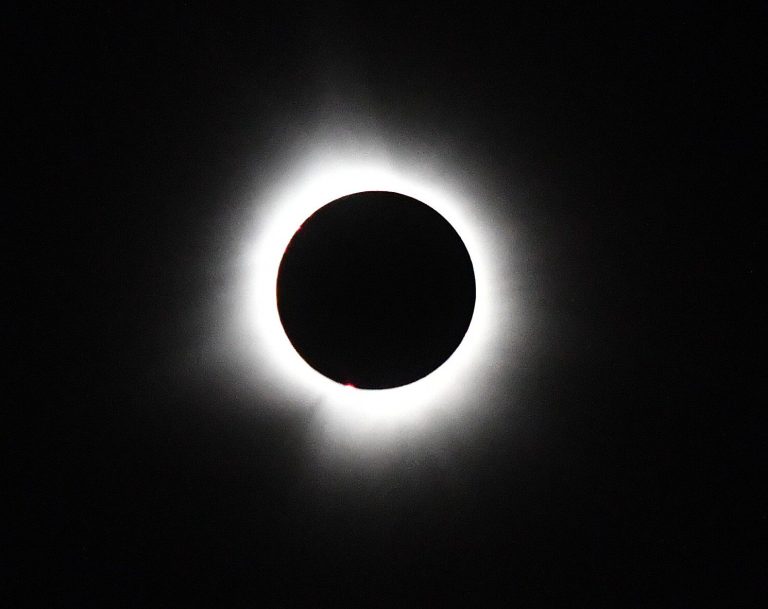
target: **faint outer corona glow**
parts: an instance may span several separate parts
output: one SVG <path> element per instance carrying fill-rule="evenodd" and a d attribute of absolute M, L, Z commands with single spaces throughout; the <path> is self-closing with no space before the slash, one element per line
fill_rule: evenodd
<path fill-rule="evenodd" d="M 447 168 L 395 158 L 379 146 L 355 145 L 336 151 L 329 144 L 317 145 L 302 158 L 287 164 L 267 189 L 262 189 L 254 195 L 254 215 L 244 228 L 238 263 L 238 293 L 235 298 L 234 331 L 246 369 L 252 367 L 254 388 L 263 396 L 300 407 L 315 407 L 325 432 L 350 435 L 362 446 L 373 438 L 379 441 L 398 436 L 430 432 L 450 418 L 466 420 L 469 412 L 479 410 L 508 372 L 519 313 L 516 309 L 507 237 L 490 216 L 490 211 L 480 199 L 473 201 L 471 184 L 453 187 Z M 431 206 L 451 224 L 463 240 L 475 268 L 476 300 L 473 318 L 464 339 L 449 359 L 431 374 L 408 385 L 384 390 L 363 390 L 336 383 L 312 369 L 293 348 L 282 327 L 276 302 L 276 284 L 279 265 L 289 241 L 305 220 L 319 208 L 340 197 L 357 192 L 381 190 L 401 193 Z"/>

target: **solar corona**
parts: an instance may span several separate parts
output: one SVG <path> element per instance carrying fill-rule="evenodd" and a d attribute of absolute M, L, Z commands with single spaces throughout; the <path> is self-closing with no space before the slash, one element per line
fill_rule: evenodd
<path fill-rule="evenodd" d="M 234 299 L 233 330 L 245 366 L 250 369 L 255 392 L 299 408 L 313 408 L 327 432 L 380 442 L 404 433 L 425 432 L 439 428 L 441 421 L 461 419 L 487 397 L 515 364 L 513 347 L 521 313 L 513 285 L 507 233 L 490 219 L 490 206 L 473 197 L 466 184 L 457 187 L 442 165 L 409 162 L 405 153 L 399 158 L 379 143 L 336 146 L 326 140 L 287 165 L 253 195 L 253 216 L 244 226 L 238 263 L 238 289 Z M 364 324 L 350 301 L 346 303 L 352 328 L 343 328 L 343 314 L 328 322 L 328 296 L 344 284 L 345 299 L 355 298 L 354 285 L 345 284 L 344 266 L 332 261 L 324 266 L 317 260 L 340 255 L 343 245 L 314 259 L 308 250 L 304 259 L 326 274 L 327 282 L 307 271 L 315 285 L 302 296 L 286 272 L 295 263 L 290 252 L 303 240 L 305 231 L 323 242 L 323 219 L 347 201 L 346 235 L 361 238 L 349 246 L 375 260 L 364 233 L 383 218 L 359 218 L 353 210 L 373 206 L 377 197 L 391 205 L 387 228 L 373 238 L 404 245 L 413 262 L 403 265 L 415 273 L 405 281 L 405 292 L 422 291 L 412 302 L 422 319 L 444 317 L 444 309 L 453 307 L 453 324 L 422 328 L 412 324 L 406 334 L 414 340 L 411 345 L 397 344 L 388 333 L 394 320 L 400 323 L 409 320 L 407 303 L 379 328 Z M 418 248 L 426 247 L 412 227 L 427 218 L 456 249 L 447 257 L 449 268 L 434 266 L 428 274 L 419 265 L 437 257 Z M 403 362 L 404 352 L 437 342 L 443 341 L 427 364 L 407 370 Z M 358 297 L 379 316 L 388 309 L 375 299 L 369 284 Z M 351 344 L 361 337 L 368 355 L 383 343 L 380 362 L 359 362 L 360 347 Z M 307 299 L 322 292 L 327 306 Z M 338 354 L 335 362 L 320 354 L 325 349 Z M 376 277 L 386 276 L 386 265 L 376 267 Z M 302 339 L 300 327 L 315 329 Z M 358 369 L 344 370 L 344 358 Z"/>

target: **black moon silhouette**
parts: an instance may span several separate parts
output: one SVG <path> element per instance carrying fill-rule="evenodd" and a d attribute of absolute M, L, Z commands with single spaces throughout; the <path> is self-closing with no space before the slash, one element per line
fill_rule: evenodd
<path fill-rule="evenodd" d="M 427 375 L 444 363 L 460 344 L 470 324 L 475 304 L 475 277 L 469 253 L 457 232 L 436 210 L 417 200 L 395 192 L 365 191 L 343 197 L 324 205 L 306 220 L 290 241 L 278 270 L 277 301 L 281 323 L 293 347 L 312 368 L 336 382 L 364 389 L 385 389 L 409 384 Z"/>

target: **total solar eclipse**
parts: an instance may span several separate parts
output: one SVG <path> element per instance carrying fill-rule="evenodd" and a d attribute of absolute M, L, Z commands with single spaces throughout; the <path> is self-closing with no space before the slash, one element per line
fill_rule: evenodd
<path fill-rule="evenodd" d="M 469 327 L 475 304 L 475 276 L 470 256 L 460 236 L 447 220 L 431 207 L 404 194 L 384 191 L 364 191 L 342 197 L 322 206 L 303 223 L 288 244 L 279 267 L 276 287 L 279 318 L 290 343 L 310 367 L 338 383 L 364 389 L 385 389 L 407 385 L 428 375 L 442 365 L 458 347 Z"/>

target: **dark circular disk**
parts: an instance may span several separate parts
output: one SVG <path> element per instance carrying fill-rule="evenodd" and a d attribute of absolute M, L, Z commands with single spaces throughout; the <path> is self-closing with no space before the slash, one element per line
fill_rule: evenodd
<path fill-rule="evenodd" d="M 473 267 L 467 249 L 456 231 L 438 212 L 418 200 L 395 192 L 367 191 L 349 195 L 326 204 L 306 220 L 289 243 L 278 271 L 277 300 L 281 323 L 293 347 L 311 367 L 336 382 L 366 389 L 383 389 L 406 385 L 426 376 L 444 363 L 460 344 L 470 324 L 475 304 L 475 281 Z"/>

